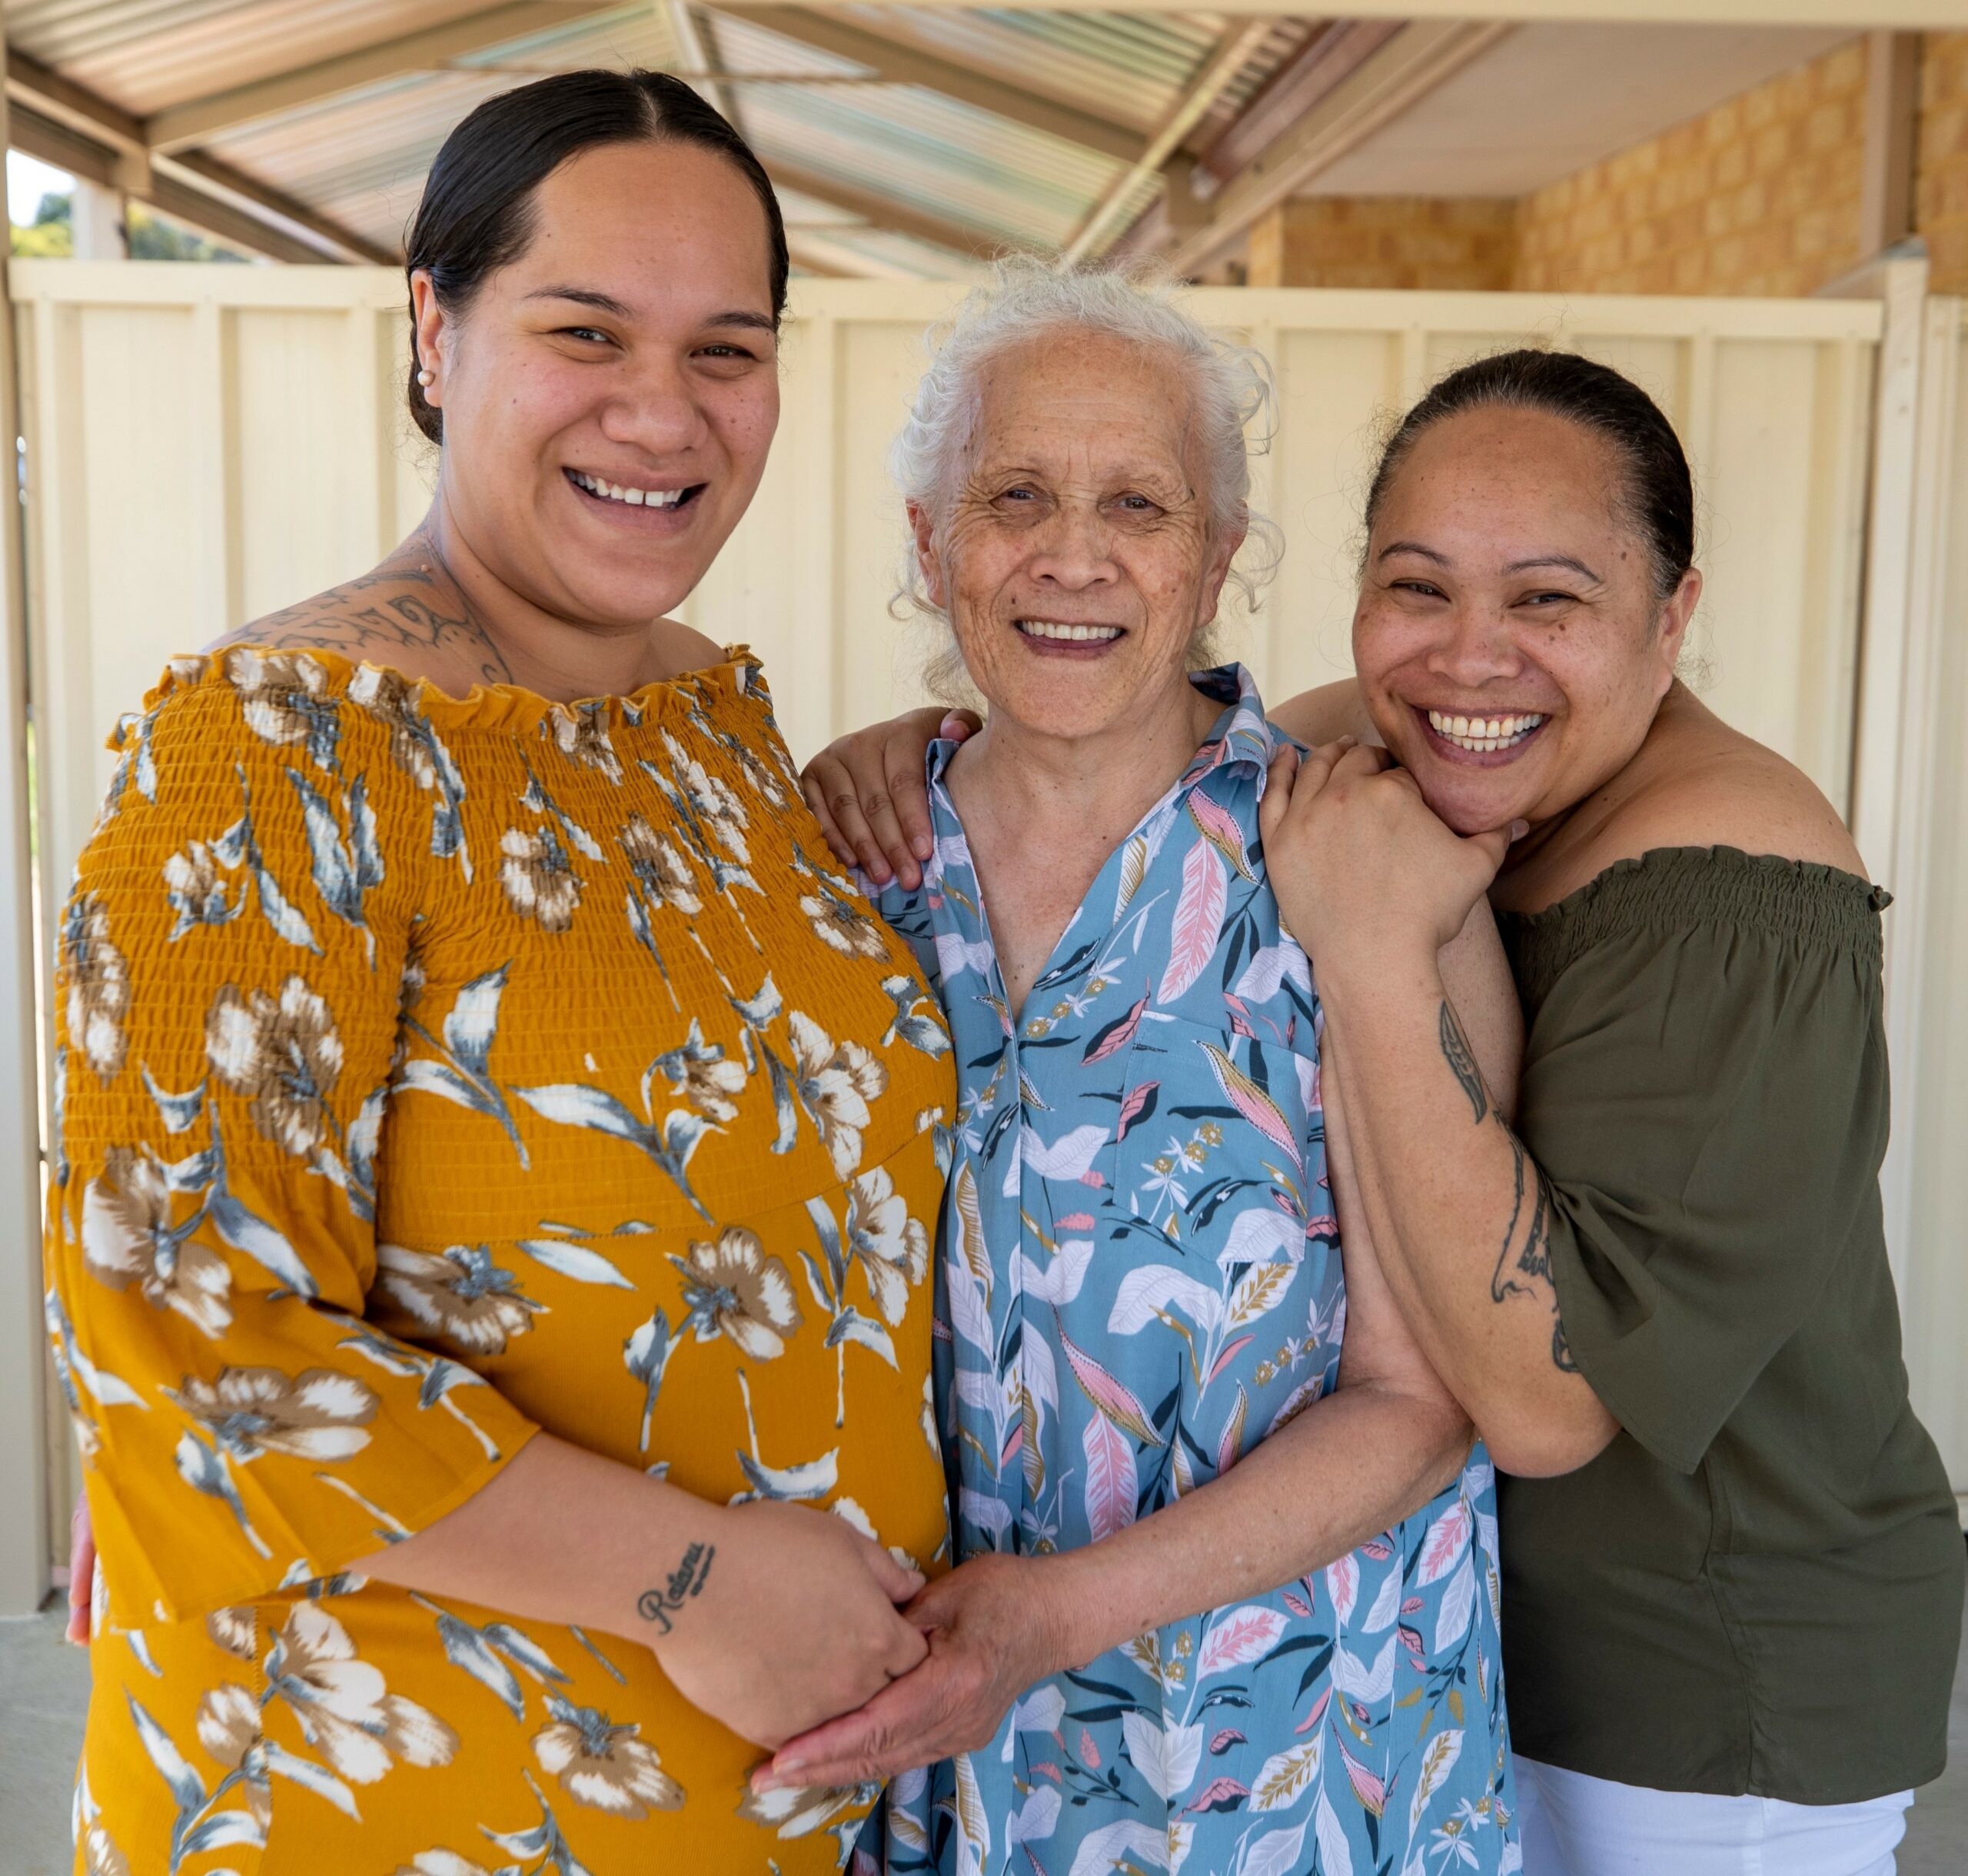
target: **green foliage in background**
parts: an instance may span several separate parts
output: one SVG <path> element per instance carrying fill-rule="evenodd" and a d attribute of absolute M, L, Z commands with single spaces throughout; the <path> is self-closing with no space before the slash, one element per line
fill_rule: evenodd
<path fill-rule="evenodd" d="M 159 218 L 140 204 L 131 202 L 128 206 L 126 224 L 131 259 L 241 263 L 248 258 L 173 223 Z M 72 254 L 72 196 L 66 193 L 44 195 L 32 225 L 11 227 L 11 251 L 16 258 L 71 258 Z"/>

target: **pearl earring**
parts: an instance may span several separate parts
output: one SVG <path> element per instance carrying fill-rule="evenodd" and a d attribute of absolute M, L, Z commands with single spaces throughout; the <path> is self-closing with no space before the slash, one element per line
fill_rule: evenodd
<path fill-rule="evenodd" d="M 417 381 L 420 385 L 427 389 L 435 383 L 435 374 L 430 368 L 420 368 L 417 373 Z"/>

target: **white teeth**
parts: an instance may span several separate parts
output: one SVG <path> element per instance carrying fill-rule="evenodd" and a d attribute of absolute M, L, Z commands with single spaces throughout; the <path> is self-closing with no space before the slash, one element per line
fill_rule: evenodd
<path fill-rule="evenodd" d="M 682 490 L 658 491 L 636 488 L 614 484 L 577 471 L 570 472 L 575 482 L 586 491 L 600 497 L 633 505 L 666 508 L 677 505 L 685 491 Z"/>
<path fill-rule="evenodd" d="M 1051 640 L 1082 642 L 1107 642 L 1122 636 L 1122 628 L 1025 619 L 1016 621 L 1019 629 L 1028 635 Z"/>
<path fill-rule="evenodd" d="M 1471 717 L 1431 710 L 1426 713 L 1432 730 L 1444 740 L 1476 753 L 1489 753 L 1515 746 L 1547 720 L 1542 713 L 1531 713 L 1488 717 Z"/>

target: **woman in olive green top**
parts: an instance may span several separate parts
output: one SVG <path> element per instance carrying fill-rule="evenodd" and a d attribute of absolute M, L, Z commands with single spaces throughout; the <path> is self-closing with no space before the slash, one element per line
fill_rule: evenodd
<path fill-rule="evenodd" d="M 1963 1598 L 1963 1548 L 1945 1472 L 1909 1404 L 1877 1184 L 1888 1126 L 1878 890 L 1831 807 L 1788 763 L 1720 723 L 1674 676 L 1699 589 L 1686 460 L 1660 411 L 1617 373 L 1569 354 L 1517 352 L 1465 367 L 1438 384 L 1396 431 L 1372 484 L 1351 682 L 1293 700 L 1275 717 L 1318 749 L 1295 776 L 1286 757 L 1263 801 L 1265 856 L 1284 910 L 1312 955 L 1325 1016 L 1325 1073 L 1341 1077 L 1378 1249 L 1421 1346 L 1476 1422 L 1500 1466 L 1504 1653 L 1527 1875 L 1878 1876 L 1891 1870 L 1911 1789 L 1940 1772 Z M 808 772 L 808 796 L 875 877 L 916 870 L 925 717 L 839 744 Z M 1500 1114 L 1474 1067 L 1434 960 L 1488 890 L 1530 1022 L 1517 1112 Z"/>
<path fill-rule="evenodd" d="M 1377 1244 L 1418 1340 L 1487 1439 L 1500 1469 L 1505 1661 L 1528 1876 L 1764 1871 L 1856 1876 L 1890 1870 L 1911 1788 L 1940 1772 L 1963 1597 L 1963 1542 L 1939 1456 L 1910 1407 L 1877 1181 L 1888 1129 L 1878 890 L 1828 803 L 1788 763 L 1721 724 L 1674 677 L 1698 590 L 1687 464 L 1665 418 L 1627 380 L 1575 356 L 1524 352 L 1474 364 L 1438 384 L 1395 433 L 1373 484 L 1355 645 L 1359 697 L 1388 749 L 1325 747 L 1266 795 L 1266 853 L 1286 914 L 1312 956 Z M 1432 955 L 1488 889 L 1530 1023 L 1514 1123 L 1491 1104 L 1438 982 Z"/>

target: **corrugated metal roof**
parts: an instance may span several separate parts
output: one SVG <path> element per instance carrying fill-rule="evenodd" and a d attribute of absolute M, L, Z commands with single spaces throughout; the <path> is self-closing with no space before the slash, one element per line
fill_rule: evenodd
<path fill-rule="evenodd" d="M 1129 169 L 1125 160 L 921 85 L 883 81 L 875 69 L 777 33 L 745 13 L 695 8 L 702 38 L 716 67 L 741 81 L 723 88 L 740 128 L 768 163 L 797 172 L 841 201 L 801 204 L 805 240 L 816 264 L 912 275 L 963 271 L 965 248 L 1000 243 L 1047 249 L 1063 245 Z M 394 248 L 435 152 L 459 118 L 484 98 L 537 72 L 594 65 L 680 68 L 680 56 L 662 0 L 637 0 L 370 81 L 210 134 L 198 147 L 248 177 L 372 242 Z M 29 55 L 138 117 L 175 108 L 435 27 L 450 28 L 491 9 L 490 0 L 15 0 L 7 12 L 9 39 Z M 1216 12 L 1143 15 L 848 5 L 826 18 L 1112 125 L 1151 135 L 1215 53 L 1228 22 Z M 1285 20 L 1232 89 L 1247 95 L 1295 45 L 1295 22 Z M 1158 179 L 1134 179 L 1119 226 L 1155 199 Z M 955 231 L 949 248 L 929 239 L 944 225 Z M 883 205 L 892 205 L 899 227 L 883 228 Z M 1208 117 L 1193 141 L 1205 142 L 1215 118 Z"/>
<path fill-rule="evenodd" d="M 1148 15 L 856 5 L 842 10 L 846 19 L 1145 131 L 1159 119 L 1219 38 L 1225 22 L 1215 14 Z"/>
<path fill-rule="evenodd" d="M 138 115 L 483 12 L 488 0 L 17 0 L 5 8 L 9 43 Z"/>

